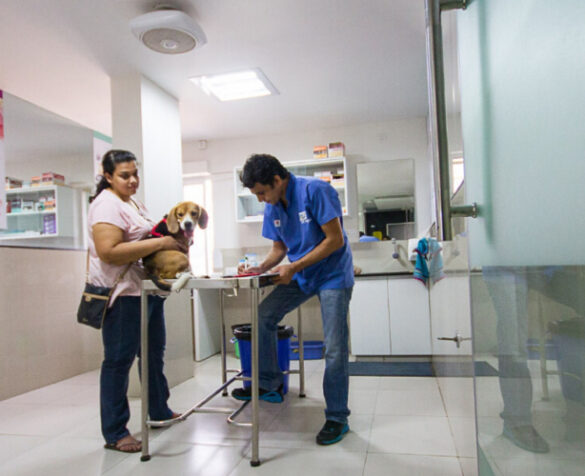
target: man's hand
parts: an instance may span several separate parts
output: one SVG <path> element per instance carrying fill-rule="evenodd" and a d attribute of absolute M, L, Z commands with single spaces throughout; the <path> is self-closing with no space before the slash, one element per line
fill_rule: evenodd
<path fill-rule="evenodd" d="M 272 281 L 274 284 L 281 285 L 279 284 L 285 285 L 290 283 L 295 273 L 294 269 L 292 264 L 286 264 L 275 267 L 271 272 L 280 274 L 278 276 L 273 278 Z"/>
<path fill-rule="evenodd" d="M 239 275 L 240 274 L 246 274 L 251 273 L 249 274 L 254 274 L 258 273 L 259 274 L 263 273 L 262 269 L 258 266 L 251 267 L 251 266 L 246 267 L 246 265 L 244 264 L 239 264 L 237 270 Z"/>

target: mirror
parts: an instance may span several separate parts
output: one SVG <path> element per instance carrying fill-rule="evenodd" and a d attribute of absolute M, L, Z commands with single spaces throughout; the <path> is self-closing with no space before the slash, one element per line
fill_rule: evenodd
<path fill-rule="evenodd" d="M 21 246 L 59 248 L 83 248 L 84 244 L 82 223 L 87 201 L 87 193 L 94 185 L 93 175 L 94 133 L 89 129 L 5 92 L 3 96 L 5 174 L 7 178 L 5 192 L 6 229 L 0 231 L 0 246 Z"/>
<path fill-rule="evenodd" d="M 414 159 L 400 159 L 379 162 L 357 163 L 358 213 L 359 221 L 360 241 L 385 240 L 395 238 L 401 240 L 416 237 L 415 218 Z"/>

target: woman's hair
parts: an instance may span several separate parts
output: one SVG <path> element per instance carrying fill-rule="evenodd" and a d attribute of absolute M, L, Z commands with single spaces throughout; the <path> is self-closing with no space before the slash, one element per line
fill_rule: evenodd
<path fill-rule="evenodd" d="M 289 173 L 285 167 L 273 156 L 266 154 L 255 154 L 248 158 L 240 175 L 240 179 L 244 186 L 252 189 L 257 182 L 263 185 L 273 185 L 274 177 L 278 175 L 283 179 L 286 179 L 289 175 Z"/>
<path fill-rule="evenodd" d="M 96 193 L 88 199 L 90 203 L 105 189 L 111 187 L 105 176 L 105 172 L 113 176 L 117 164 L 127 162 L 136 161 L 135 155 L 129 151 L 112 149 L 105 153 L 102 159 L 102 165 L 103 175 L 98 176 L 99 181 L 96 186 Z"/>

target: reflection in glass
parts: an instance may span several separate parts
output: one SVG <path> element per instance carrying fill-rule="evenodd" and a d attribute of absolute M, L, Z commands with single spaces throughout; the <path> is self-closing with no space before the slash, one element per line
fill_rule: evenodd
<path fill-rule="evenodd" d="M 585 457 L 585 292 L 585 268 L 574 266 L 549 266 L 545 267 L 484 267 L 481 274 L 472 274 L 471 287 L 474 309 L 474 340 L 476 360 L 489 361 L 498 368 L 498 377 L 476 377 L 476 389 L 478 424 L 478 440 L 482 452 L 494 472 L 502 474 L 580 474 Z M 557 471 L 560 467 L 567 469 L 573 468 L 574 472 L 564 473 Z"/>

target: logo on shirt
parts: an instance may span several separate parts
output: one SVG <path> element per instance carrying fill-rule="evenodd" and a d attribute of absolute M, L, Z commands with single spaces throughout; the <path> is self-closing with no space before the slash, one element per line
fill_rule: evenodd
<path fill-rule="evenodd" d="M 301 224 L 311 223 L 311 218 L 308 217 L 306 211 L 300 211 L 299 214 L 299 220 Z"/>
<path fill-rule="evenodd" d="M 275 219 L 273 222 L 275 227 L 280 227 L 281 225 L 281 223 L 279 219 Z"/>

